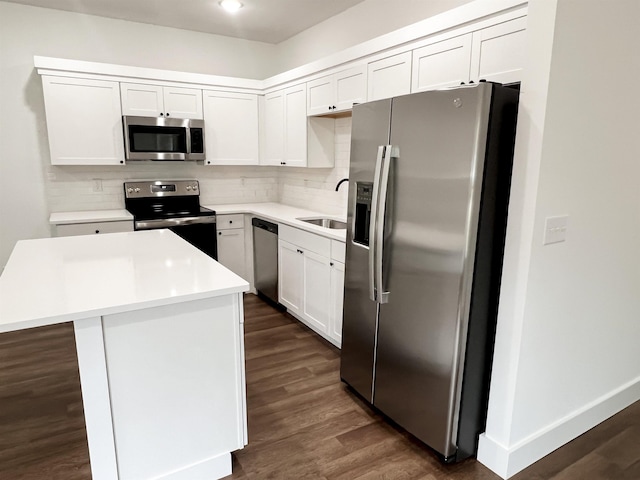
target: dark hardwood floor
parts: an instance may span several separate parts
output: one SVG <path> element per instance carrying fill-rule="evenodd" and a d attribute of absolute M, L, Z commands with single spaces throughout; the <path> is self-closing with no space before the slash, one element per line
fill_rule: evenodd
<path fill-rule="evenodd" d="M 339 351 L 286 314 L 279 312 L 252 295 L 245 297 L 245 332 L 249 445 L 234 454 L 234 479 L 351 479 L 498 480 L 497 476 L 473 459 L 455 465 L 443 466 L 431 451 L 405 433 L 388 424 L 345 387 L 339 380 Z M 65 324 L 0 335 L 0 480 L 86 480 L 91 479 L 72 325 Z M 513 477 L 514 480 L 570 479 L 611 480 L 640 479 L 640 401 Z"/>

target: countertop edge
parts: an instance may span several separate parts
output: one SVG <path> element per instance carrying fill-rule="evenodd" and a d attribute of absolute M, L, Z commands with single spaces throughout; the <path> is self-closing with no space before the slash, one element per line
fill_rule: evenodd
<path fill-rule="evenodd" d="M 253 204 L 241 204 L 219 205 L 211 204 L 203 206 L 216 211 L 216 215 L 235 214 L 245 214 L 254 215 L 261 218 L 278 223 L 282 223 L 302 230 L 344 243 L 346 242 L 346 230 L 334 230 L 317 226 L 298 220 L 297 217 L 313 217 L 320 216 L 345 221 L 344 217 L 309 210 L 291 206 L 285 204 L 267 203 L 255 203 Z M 282 208 L 290 209 L 298 212 L 293 215 L 279 215 L 268 210 Z"/>
<path fill-rule="evenodd" d="M 79 211 L 57 212 L 51 213 L 49 217 L 49 224 L 54 226 L 56 225 L 79 224 L 85 223 L 104 222 L 129 221 L 133 221 L 133 216 L 125 209 L 113 209 L 111 210 Z"/>
<path fill-rule="evenodd" d="M 170 305 L 234 294 L 239 293 L 243 293 L 249 291 L 249 284 L 245 281 L 244 284 L 218 289 L 214 291 L 209 291 L 173 297 L 162 298 L 135 303 L 101 307 L 90 310 L 59 314 L 48 317 L 41 317 L 22 319 L 18 319 L 9 323 L 0 324 L 0 334 L 9 332 L 22 330 L 92 318 Z"/>
<path fill-rule="evenodd" d="M 311 217 L 320 216 L 345 221 L 343 217 L 278 203 L 266 202 L 264 203 L 230 204 L 203 204 L 203 206 L 215 211 L 218 215 L 233 214 L 245 214 L 254 215 L 277 223 L 281 223 L 334 240 L 342 242 L 346 242 L 346 230 L 333 230 L 299 221 L 296 217 Z M 51 214 L 49 220 L 50 225 L 59 225 L 100 222 L 133 221 L 133 216 L 124 209 L 109 210 L 83 211 L 56 212 Z M 285 209 L 297 213 L 290 215 L 279 215 L 273 212 L 274 209 Z"/>

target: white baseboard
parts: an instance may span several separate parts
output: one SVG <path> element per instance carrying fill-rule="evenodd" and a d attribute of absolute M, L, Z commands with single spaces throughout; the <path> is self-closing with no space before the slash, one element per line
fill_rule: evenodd
<path fill-rule="evenodd" d="M 569 442 L 622 410 L 636 401 L 640 400 L 640 376 L 630 382 L 588 404 L 584 407 L 570 414 L 511 446 L 506 446 L 488 436 L 484 433 L 480 436 L 477 457 L 479 461 L 504 479 L 509 478 L 563 445 Z"/>
<path fill-rule="evenodd" d="M 216 480 L 232 474 L 232 461 L 230 453 L 224 453 L 205 460 L 157 477 L 156 480 L 182 480 L 205 479 Z"/>

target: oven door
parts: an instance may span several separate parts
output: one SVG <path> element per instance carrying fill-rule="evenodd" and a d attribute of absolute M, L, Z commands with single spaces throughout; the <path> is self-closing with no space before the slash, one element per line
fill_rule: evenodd
<path fill-rule="evenodd" d="M 217 246 L 216 223 L 195 223 L 197 224 L 192 224 L 169 227 L 170 230 L 197 248 L 216 260 L 218 259 L 217 250 Z"/>

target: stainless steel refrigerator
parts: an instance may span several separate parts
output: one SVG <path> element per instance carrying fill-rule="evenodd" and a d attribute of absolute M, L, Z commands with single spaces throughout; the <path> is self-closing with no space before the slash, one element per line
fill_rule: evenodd
<path fill-rule="evenodd" d="M 460 460 L 476 453 L 478 436 L 484 429 L 511 171 L 518 91 L 501 85 L 483 82 L 475 85 L 425 92 L 357 105 L 353 108 L 343 331 L 341 362 L 341 378 L 379 411 L 439 453 L 444 462 Z"/>

